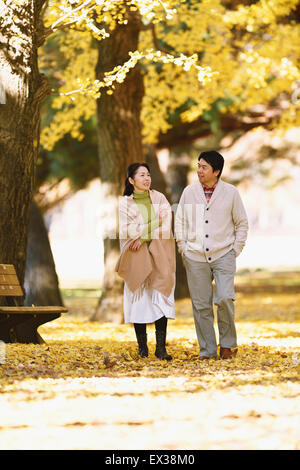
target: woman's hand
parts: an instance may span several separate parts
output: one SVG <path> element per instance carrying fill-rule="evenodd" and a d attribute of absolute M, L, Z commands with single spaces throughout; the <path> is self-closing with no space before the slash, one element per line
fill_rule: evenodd
<path fill-rule="evenodd" d="M 140 248 L 142 244 L 141 240 L 140 239 L 136 239 L 138 240 L 135 240 L 130 244 L 129 249 L 132 251 L 138 251 Z"/>

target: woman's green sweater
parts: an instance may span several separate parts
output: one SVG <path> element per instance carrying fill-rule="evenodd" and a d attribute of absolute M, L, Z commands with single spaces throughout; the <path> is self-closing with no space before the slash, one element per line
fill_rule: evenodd
<path fill-rule="evenodd" d="M 134 191 L 133 194 L 133 199 L 137 204 L 140 211 L 143 217 L 145 224 L 147 224 L 144 232 L 141 237 L 141 241 L 144 242 L 150 243 L 152 239 L 152 233 L 159 225 L 159 221 L 155 214 L 154 210 L 149 193 L 149 191 L 145 191 L 141 193 Z"/>

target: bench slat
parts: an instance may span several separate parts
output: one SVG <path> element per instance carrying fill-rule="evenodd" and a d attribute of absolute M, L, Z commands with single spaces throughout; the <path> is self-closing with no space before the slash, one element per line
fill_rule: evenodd
<path fill-rule="evenodd" d="M 0 306 L 0 321 L 1 325 L 0 332 L 0 341 L 12 343 L 18 342 L 25 343 L 41 344 L 45 342 L 38 333 L 37 328 L 41 325 L 60 317 L 61 313 L 68 312 L 68 309 L 62 306 L 6 306 Z M 0 264 L 0 296 L 4 296 L 12 298 L 17 297 L 24 297 L 24 293 L 17 276 L 14 265 Z M 15 298 L 13 303 L 17 303 Z"/>
<path fill-rule="evenodd" d="M 0 264 L 0 274 L 16 274 L 16 272 L 14 266 L 15 265 L 4 264 Z"/>
<path fill-rule="evenodd" d="M 0 274 L 0 286 L 3 285 L 15 285 L 19 286 L 20 284 L 17 275 L 13 274 Z"/>
<path fill-rule="evenodd" d="M 24 294 L 20 286 L 2 285 L 0 285 L 0 296 L 23 296 Z"/>
<path fill-rule="evenodd" d="M 0 313 L 11 314 L 22 314 L 26 313 L 35 314 L 41 314 L 58 313 L 67 312 L 68 310 L 67 308 L 60 306 L 38 306 L 34 307 L 20 306 L 13 307 L 15 306 L 0 306 Z"/>

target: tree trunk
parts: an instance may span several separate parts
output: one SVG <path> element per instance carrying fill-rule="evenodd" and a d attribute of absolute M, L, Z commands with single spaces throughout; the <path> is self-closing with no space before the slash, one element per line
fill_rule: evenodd
<path fill-rule="evenodd" d="M 170 203 L 170 194 L 169 194 L 165 177 L 160 168 L 158 160 L 155 146 L 151 145 L 147 145 L 145 148 L 145 160 L 149 166 L 151 171 L 151 183 L 152 181 L 151 187 L 158 191 L 162 192 L 167 198 Z"/>
<path fill-rule="evenodd" d="M 34 200 L 33 201 L 30 210 L 27 253 L 25 279 L 25 290 L 26 294 L 25 301 L 25 305 L 31 306 L 32 304 L 41 306 L 44 305 L 63 305 L 61 296 L 58 285 L 58 279 L 55 268 L 55 265 L 43 216 Z"/>
<path fill-rule="evenodd" d="M 103 291 L 100 301 L 92 320 L 121 322 L 123 317 L 122 308 L 123 282 L 119 279 L 114 270 L 119 254 L 119 242 L 117 238 L 117 213 L 118 199 L 122 194 L 128 165 L 133 162 L 143 162 L 143 153 L 141 137 L 141 124 L 140 117 L 141 105 L 144 92 L 143 81 L 140 67 L 136 66 L 128 74 L 124 82 L 116 85 L 113 95 L 107 95 L 104 90 L 98 102 L 98 137 L 101 185 L 103 194 L 100 202 L 103 210 L 103 225 L 105 256 L 105 273 Z M 101 79 L 106 71 L 110 71 L 117 65 L 122 64 L 129 59 L 129 52 L 137 49 L 141 23 L 139 15 L 135 12 L 128 12 L 128 25 L 118 25 L 108 38 L 99 42 L 99 57 L 96 72 L 97 78 Z"/>
<path fill-rule="evenodd" d="M 15 265 L 21 284 L 24 280 L 29 212 L 33 192 L 35 167 L 39 145 L 40 106 L 42 100 L 48 91 L 47 81 L 38 73 L 37 50 L 40 45 L 38 34 L 41 28 L 41 9 L 46 0 L 21 0 L 17 2 L 11 1 L 1 2 L 0 9 L 0 82 L 2 90 L 2 100 L 0 106 L 0 185 L 1 189 L 0 202 L 0 262 Z"/>

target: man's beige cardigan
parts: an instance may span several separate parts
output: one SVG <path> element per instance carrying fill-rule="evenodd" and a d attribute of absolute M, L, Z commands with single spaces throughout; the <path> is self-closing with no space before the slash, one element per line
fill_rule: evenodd
<path fill-rule="evenodd" d="M 144 283 L 149 287 L 155 289 L 168 298 L 175 284 L 175 271 L 176 267 L 175 254 L 175 244 L 172 232 L 172 217 L 171 208 L 165 196 L 161 193 L 155 190 L 150 190 L 149 192 L 154 211 L 158 218 L 160 213 L 163 218 L 162 225 L 154 230 L 152 234 L 152 240 L 149 246 L 144 242 L 138 251 L 132 251 L 128 248 L 132 242 L 142 236 L 145 230 L 146 225 L 139 209 L 133 198 L 133 195 L 120 198 L 119 207 L 119 231 L 120 247 L 121 253 L 115 268 L 120 277 L 124 279 L 132 293 Z"/>
<path fill-rule="evenodd" d="M 189 258 L 202 262 L 212 262 L 224 255 L 229 251 L 233 249 L 237 257 L 241 252 L 247 239 L 248 223 L 246 212 L 238 191 L 234 186 L 225 182 L 220 179 L 212 195 L 211 199 L 207 202 L 202 186 L 199 182 L 191 184 L 184 189 L 177 210 L 175 221 L 175 234 L 179 252 L 184 254 Z"/>

